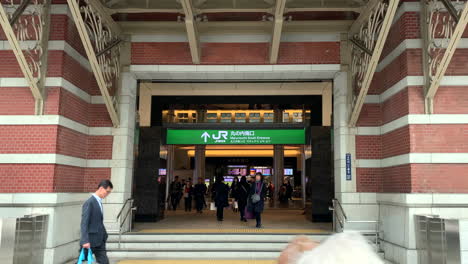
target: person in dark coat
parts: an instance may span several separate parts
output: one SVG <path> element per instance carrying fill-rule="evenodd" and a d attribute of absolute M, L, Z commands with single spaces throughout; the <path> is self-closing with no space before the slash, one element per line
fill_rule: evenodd
<path fill-rule="evenodd" d="M 109 264 L 106 248 L 106 243 L 108 236 L 108 234 L 104 225 L 104 214 L 102 202 L 111 192 L 113 188 L 112 182 L 108 180 L 104 180 L 99 183 L 97 191 L 83 204 L 82 211 L 82 215 L 80 229 L 80 252 L 83 248 L 87 250 L 91 249 L 95 256 L 98 263 L 103 264 Z M 87 251 L 84 256 L 87 256 Z"/>
<path fill-rule="evenodd" d="M 232 207 L 234 212 L 236 212 L 238 208 L 235 208 L 234 203 L 234 201 L 238 203 L 238 196 L 239 180 L 237 176 L 236 175 L 233 179 L 232 186 L 231 184 L 230 191 L 230 198 L 234 199 L 233 200 L 233 202 Z"/>
<path fill-rule="evenodd" d="M 251 184 L 251 186 L 248 199 L 248 210 L 253 213 L 256 219 L 256 225 L 257 229 L 262 227 L 261 222 L 261 213 L 263 212 L 264 208 L 264 202 L 266 195 L 267 191 L 267 187 L 265 183 L 264 184 L 263 176 L 261 173 L 257 173 L 255 177 L 255 182 Z"/>
<path fill-rule="evenodd" d="M 237 189 L 238 203 L 240 214 L 240 220 L 247 223 L 247 219 L 245 217 L 245 209 L 247 205 L 248 198 L 250 190 L 250 186 L 247 182 L 246 178 L 247 177 L 243 176 L 242 177 L 239 184 Z"/>
<path fill-rule="evenodd" d="M 182 185 L 179 181 L 179 177 L 177 176 L 175 176 L 174 181 L 171 183 L 169 192 L 170 194 L 170 198 L 172 207 L 174 211 L 177 209 L 180 199 L 182 195 Z"/>
<path fill-rule="evenodd" d="M 196 204 L 196 207 L 197 213 L 202 213 L 203 208 L 205 204 L 205 195 L 207 191 L 207 187 L 204 183 L 202 178 L 199 178 L 197 183 L 194 188 L 194 196 Z"/>
<path fill-rule="evenodd" d="M 229 186 L 224 183 L 223 181 L 223 177 L 219 176 L 218 176 L 215 183 L 213 184 L 212 193 L 213 191 L 212 197 L 215 202 L 215 205 L 217 209 L 217 220 L 219 221 L 223 221 L 223 211 L 225 207 L 229 206 L 228 198 L 229 196 Z"/>

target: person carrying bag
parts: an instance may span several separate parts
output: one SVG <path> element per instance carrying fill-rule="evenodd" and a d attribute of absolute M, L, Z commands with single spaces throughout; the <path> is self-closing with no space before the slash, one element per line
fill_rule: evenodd
<path fill-rule="evenodd" d="M 88 264 L 92 264 L 94 261 L 93 254 L 91 249 L 87 249 L 87 255 L 85 252 L 86 249 L 84 247 L 81 251 L 80 255 L 78 259 L 77 264 L 82 264 L 84 260 L 85 261 L 86 261 L 86 259 Z M 88 255 L 87 256 L 87 257 L 84 256 Z"/>
<path fill-rule="evenodd" d="M 249 203 L 248 209 L 255 217 L 256 221 L 256 225 L 257 229 L 262 227 L 261 222 L 261 213 L 263 212 L 264 208 L 264 201 L 266 196 L 267 188 L 264 183 L 263 179 L 263 175 L 261 173 L 257 173 L 255 177 L 255 182 L 251 184 L 250 192 L 249 193 Z"/>

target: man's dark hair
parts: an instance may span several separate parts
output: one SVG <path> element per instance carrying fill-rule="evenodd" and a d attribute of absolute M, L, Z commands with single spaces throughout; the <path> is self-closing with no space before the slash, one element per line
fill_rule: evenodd
<path fill-rule="evenodd" d="M 109 188 L 109 186 L 112 190 L 113 189 L 113 185 L 111 181 L 109 180 L 103 180 L 99 183 L 98 188 L 98 190 L 101 186 L 102 187 L 105 189 Z"/>

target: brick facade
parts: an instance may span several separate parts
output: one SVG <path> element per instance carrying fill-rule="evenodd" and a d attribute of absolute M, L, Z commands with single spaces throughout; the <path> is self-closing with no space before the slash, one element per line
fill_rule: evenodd
<path fill-rule="evenodd" d="M 76 123 L 80 126 L 107 128 L 113 126 L 104 104 L 91 104 L 91 96 L 100 96 L 100 92 L 92 72 L 75 58 L 63 50 L 48 50 L 48 78 L 61 78 L 72 85 L 68 88 L 60 87 L 47 87 L 44 108 L 44 115 L 58 115 Z M 68 159 L 85 160 L 112 160 L 113 135 L 89 135 L 70 128 L 55 124 L 51 125 L 30 124 L 18 125 L 0 125 L 0 154 L 55 154 L 64 156 Z M 2 181 L 0 192 L 6 193 L 57 192 L 89 192 L 95 189 L 99 180 L 104 179 L 110 179 L 111 171 L 109 167 L 99 168 L 89 167 L 85 165 L 73 166 L 57 164 L 43 164 L 1 163 L 0 168 L 0 177 Z M 34 116 L 35 102 L 29 87 L 1 87 L 0 100 L 0 117 L 15 115 L 30 117 Z M 82 56 L 81 60 L 87 58 L 75 25 L 71 18 L 66 15 L 52 14 L 51 19 L 50 41 L 63 41 L 77 51 Z M 5 78 L 11 83 L 24 78 L 16 60 L 11 50 L 0 50 L 0 78 Z M 70 90 L 77 90 L 88 97 L 88 101 Z M 7 39 L 1 31 L 0 40 Z M 35 163 L 35 158 L 30 160 Z"/>
<path fill-rule="evenodd" d="M 378 72 L 374 75 L 369 92 L 372 95 L 379 95 L 380 103 L 365 103 L 358 121 L 357 127 L 382 128 L 390 123 L 410 115 L 425 115 L 423 87 L 418 85 L 408 86 L 394 93 L 388 89 L 400 88 L 399 82 L 408 77 L 423 77 L 422 64 L 422 49 L 406 49 Z M 442 153 L 468 153 L 468 126 L 465 121 L 460 124 L 410 124 L 384 131 L 381 135 L 356 135 L 356 158 L 364 160 L 381 161 L 407 154 Z M 357 167 L 357 192 L 410 193 L 468 193 L 468 172 L 466 163 L 457 164 L 431 163 L 411 163 L 396 166 L 368 167 Z M 468 97 L 466 91 L 466 86 L 441 86 L 438 90 L 434 102 L 434 114 L 446 114 L 451 115 L 468 114 Z M 420 38 L 419 13 L 415 12 L 406 12 L 394 23 L 391 30 L 381 58 L 381 63 L 402 41 Z M 466 58 L 468 49 L 458 48 L 447 71 L 445 76 L 468 76 L 468 70 Z M 390 96 L 382 96 L 390 91 Z M 463 37 L 468 36 L 468 30 Z M 448 117 L 454 119 L 458 117 Z"/>
<path fill-rule="evenodd" d="M 213 65 L 220 64 L 237 64 L 241 65 L 256 64 L 269 64 L 269 43 L 201 43 L 201 64 Z M 279 51 L 278 64 L 340 64 L 340 42 L 285 42 L 280 45 Z M 192 60 L 188 43 L 180 42 L 140 42 L 136 43 L 132 43 L 132 55 L 131 60 L 133 65 L 182 64 L 192 64 Z"/>

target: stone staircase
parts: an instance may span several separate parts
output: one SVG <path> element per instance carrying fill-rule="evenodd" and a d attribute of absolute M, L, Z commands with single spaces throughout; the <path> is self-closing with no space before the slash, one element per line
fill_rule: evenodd
<path fill-rule="evenodd" d="M 270 234 L 266 233 L 217 233 L 213 234 L 199 233 L 182 234 L 178 233 L 173 234 L 135 233 L 131 233 L 122 235 L 119 249 L 118 235 L 110 235 L 107 245 L 108 253 L 109 258 L 116 260 L 123 259 L 190 259 L 194 260 L 199 259 L 254 259 L 258 260 L 267 259 L 276 259 L 280 253 L 297 234 L 279 233 Z M 327 233 L 311 233 L 306 235 L 311 239 L 317 241 L 321 241 L 327 238 L 331 234 Z"/>

